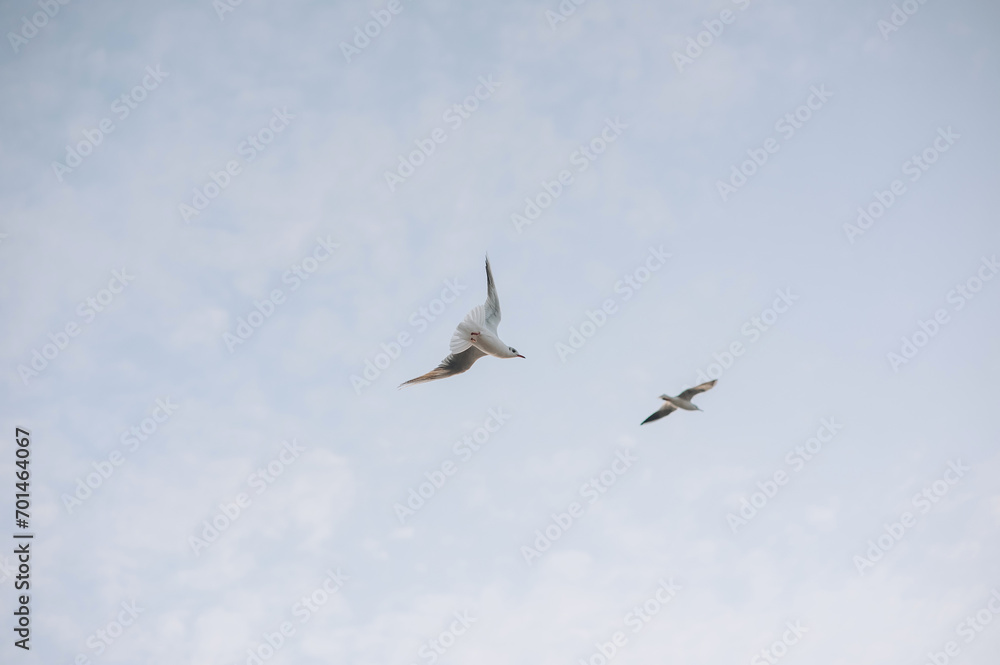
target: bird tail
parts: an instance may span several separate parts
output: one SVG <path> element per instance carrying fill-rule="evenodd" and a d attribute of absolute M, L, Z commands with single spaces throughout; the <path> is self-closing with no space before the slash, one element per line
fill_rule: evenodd
<path fill-rule="evenodd" d="M 437 368 L 425 374 L 400 384 L 399 388 L 409 385 L 422 383 L 440 379 L 450 375 L 445 369 Z"/>

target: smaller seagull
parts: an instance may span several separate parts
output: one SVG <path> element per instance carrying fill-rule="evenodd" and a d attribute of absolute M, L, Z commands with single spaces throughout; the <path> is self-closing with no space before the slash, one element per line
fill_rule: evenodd
<path fill-rule="evenodd" d="M 699 407 L 690 401 L 696 395 L 711 389 L 715 384 L 717 380 L 713 380 L 688 389 L 674 397 L 663 395 L 659 397 L 666 402 L 660 408 L 641 423 L 641 425 L 658 420 L 670 414 L 678 408 L 693 411 L 702 411 Z"/>
<path fill-rule="evenodd" d="M 454 331 L 450 344 L 450 353 L 437 368 L 423 375 L 405 382 L 398 387 L 446 378 L 467 371 L 480 358 L 486 355 L 490 355 L 501 358 L 525 358 L 515 349 L 507 345 L 498 337 L 497 328 L 501 319 L 501 310 L 488 256 L 485 263 L 487 282 L 487 298 L 485 303 L 472 309 Z"/>

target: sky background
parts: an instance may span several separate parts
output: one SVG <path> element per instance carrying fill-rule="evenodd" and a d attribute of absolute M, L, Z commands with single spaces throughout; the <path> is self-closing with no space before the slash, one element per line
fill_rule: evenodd
<path fill-rule="evenodd" d="M 0 4 L 0 368 L 0 515 L 2 662 L 243 664 L 285 621 L 295 628 L 267 663 L 417 664 L 462 611 L 475 620 L 436 663 L 602 663 L 596 647 L 624 633 L 614 663 L 750 663 L 797 623 L 806 630 L 780 663 L 920 664 L 955 641 L 961 665 L 991 665 L 1000 651 L 1000 618 L 985 607 L 1000 588 L 1000 462 L 997 423 L 1000 279 L 975 283 L 983 260 L 999 254 L 998 5 L 984 0 L 927 1 L 897 30 L 883 35 L 891 2 L 586 2 L 552 27 L 557 1 L 478 4 L 401 0 L 401 11 L 349 60 L 342 49 L 386 2 L 244 2 L 223 13 L 209 1 L 165 3 L 69 2 L 35 32 L 23 27 L 40 5 L 21 0 Z M 456 323 L 485 297 L 484 255 L 489 253 L 503 309 L 500 336 L 527 359 L 482 358 L 466 375 L 396 390 L 442 361 Z M 14 428 L 31 431 L 32 650 L 13 647 Z M 669 395 L 695 385 L 736 341 L 744 348 L 697 401 L 705 410 L 638 426 Z M 866 232 L 849 239 L 844 227 L 898 178 L 907 188 Z M 771 137 L 781 147 L 724 202 L 717 185 Z M 384 176 L 438 127 L 447 138 L 392 192 Z M 530 565 L 522 550 L 575 501 L 586 511 Z M 233 159 L 240 170 L 201 213 L 186 220 L 180 208 Z M 225 337 L 277 288 L 285 299 L 245 342 L 230 349 Z M 414 514 L 401 520 L 394 506 L 450 461 L 455 472 Z M 530 226 L 511 222 L 564 169 L 574 179 Z M 624 450 L 637 459 L 593 504 L 579 492 Z M 780 470 L 789 479 L 744 526 L 726 519 Z M 653 598 L 662 579 L 681 588 L 638 633 L 626 623 L 633 608 Z M 914 183 L 902 168 L 948 129 L 959 138 Z M 675 57 L 725 9 L 734 20 L 680 72 Z M 158 398 L 179 406 L 140 446 L 126 446 L 121 435 L 151 416 Z M 574 354 L 556 351 L 609 298 L 618 308 Z M 107 117 L 115 128 L 69 173 L 53 168 Z M 785 456 L 815 436 L 825 418 L 843 426 L 808 463 L 792 465 Z M 190 542 L 242 493 L 250 502 L 207 548 Z M 814 87 L 832 94 L 790 138 L 774 124 L 806 103 Z M 856 563 L 906 511 L 916 520 L 871 567 Z M 942 308 L 948 320 L 905 365 L 889 361 Z M 573 154 L 600 135 L 608 119 L 625 127 L 582 173 Z M 485 425 L 491 409 L 508 417 L 469 460 L 452 446 Z M 652 247 L 672 255 L 627 301 L 618 281 L 641 272 Z M 409 341 L 368 386 L 351 383 L 401 332 Z M 287 272 L 313 255 L 319 237 L 339 245 L 295 290 Z M 950 462 L 970 468 L 925 511 L 912 498 L 944 478 Z M 481 77 L 497 86 L 457 128 L 443 114 L 476 92 Z M 99 655 L 95 635 L 118 618 L 124 601 L 143 610 Z M 302 450 L 260 494 L 253 479 L 294 440 Z M 242 143 L 268 126 L 276 109 L 291 117 L 251 162 Z M 798 298 L 765 332 L 747 334 L 781 289 Z M 67 500 L 116 450 L 121 464 L 77 505 Z M 117 100 L 142 83 L 148 67 L 164 75 L 124 119 Z M 134 279 L 99 312 L 82 310 L 123 270 Z M 79 330 L 35 375 L 26 369 L 70 323 Z M 415 324 L 448 282 L 464 287 L 433 321 Z M 327 601 L 302 623 L 295 604 L 314 593 Z M 318 593 L 330 570 L 347 576 L 333 596 Z M 992 622 L 976 633 L 962 623 L 978 612 Z M 973 278 L 971 301 L 952 292 Z"/>

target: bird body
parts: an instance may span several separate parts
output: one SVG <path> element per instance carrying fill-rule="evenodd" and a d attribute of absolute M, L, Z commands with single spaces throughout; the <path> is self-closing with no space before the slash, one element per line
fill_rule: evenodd
<path fill-rule="evenodd" d="M 660 395 L 660 397 L 665 403 L 645 420 L 640 424 L 645 424 L 663 418 L 679 408 L 684 410 L 693 411 L 701 411 L 701 409 L 691 401 L 694 396 L 710 389 L 715 385 L 716 381 L 715 379 L 684 391 L 677 396 Z"/>
<path fill-rule="evenodd" d="M 497 335 L 486 329 L 475 335 L 474 341 L 471 341 L 471 346 L 475 347 L 487 354 L 500 358 L 506 358 L 521 357 L 517 353 L 512 351 Z"/>
<path fill-rule="evenodd" d="M 450 353 L 437 368 L 421 376 L 403 383 L 400 387 L 444 378 L 467 371 L 480 358 L 487 355 L 503 358 L 525 357 L 506 344 L 498 337 L 497 330 L 501 317 L 501 310 L 488 256 L 485 263 L 487 278 L 487 299 L 485 303 L 472 309 L 457 327 L 450 340 Z"/>
<path fill-rule="evenodd" d="M 672 397 L 665 395 L 661 395 L 661 399 L 678 408 L 691 411 L 699 410 L 701 409 L 689 401 L 678 397 Z"/>

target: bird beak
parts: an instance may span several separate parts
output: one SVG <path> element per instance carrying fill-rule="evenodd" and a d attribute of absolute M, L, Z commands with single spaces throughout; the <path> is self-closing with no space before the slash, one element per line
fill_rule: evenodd
<path fill-rule="evenodd" d="M 526 357 L 520 354 L 516 354 L 516 357 L 522 358 L 522 359 Z"/>

